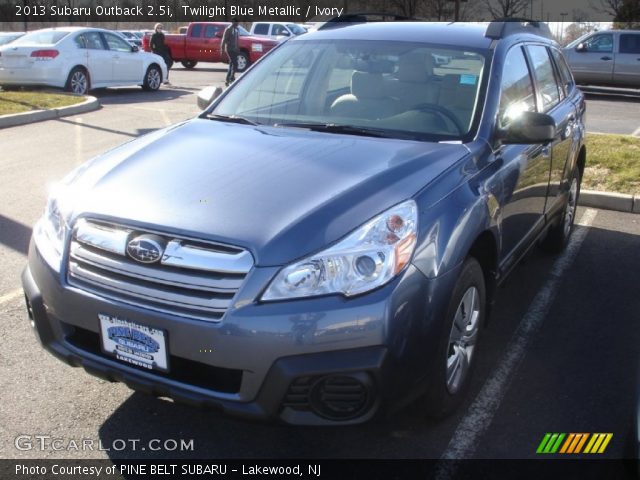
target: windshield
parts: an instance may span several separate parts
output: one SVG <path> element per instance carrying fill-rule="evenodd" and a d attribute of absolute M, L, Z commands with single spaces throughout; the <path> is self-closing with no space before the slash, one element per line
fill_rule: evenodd
<path fill-rule="evenodd" d="M 249 31 L 247 31 L 244 27 L 240 26 L 238 26 L 238 31 L 240 36 L 249 36 L 251 35 Z"/>
<path fill-rule="evenodd" d="M 285 127 L 318 128 L 325 126 L 325 131 L 340 132 L 336 127 L 349 126 L 352 133 L 371 131 L 399 138 L 450 140 L 462 139 L 470 132 L 476 112 L 485 59 L 482 53 L 467 49 L 406 42 L 380 41 L 341 41 L 289 41 L 266 57 L 223 98 L 212 113 L 219 116 L 240 117 L 255 123 Z"/>
<path fill-rule="evenodd" d="M 21 37 L 12 44 L 16 45 L 53 45 L 57 43 L 69 34 L 69 32 L 52 30 L 45 30 L 43 31 L 36 31 L 28 33 Z"/>

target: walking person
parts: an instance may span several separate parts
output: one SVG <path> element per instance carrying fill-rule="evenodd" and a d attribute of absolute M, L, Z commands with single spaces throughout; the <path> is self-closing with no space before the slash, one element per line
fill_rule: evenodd
<path fill-rule="evenodd" d="M 237 69 L 237 59 L 239 51 L 239 39 L 238 18 L 234 17 L 230 26 L 226 28 L 223 34 L 221 47 L 223 52 L 226 52 L 229 58 L 229 64 L 225 82 L 225 86 L 229 86 L 235 79 L 235 73 Z"/>
<path fill-rule="evenodd" d="M 154 32 L 150 40 L 150 47 L 153 53 L 157 54 L 163 58 L 167 67 L 167 77 L 164 83 L 169 83 L 169 71 L 173 64 L 173 59 L 172 59 L 170 50 L 165 42 L 165 36 L 162 30 L 163 26 L 159 23 L 157 23 L 154 28 Z"/>

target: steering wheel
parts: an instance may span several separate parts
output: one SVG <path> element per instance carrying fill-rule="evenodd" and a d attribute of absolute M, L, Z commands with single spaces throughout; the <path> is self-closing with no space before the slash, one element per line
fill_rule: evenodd
<path fill-rule="evenodd" d="M 467 131 L 462 125 L 457 117 L 449 110 L 439 105 L 431 103 L 422 103 L 411 107 L 411 111 L 412 110 L 423 112 L 433 112 L 438 114 L 448 120 L 454 125 L 458 132 L 462 136 Z"/>

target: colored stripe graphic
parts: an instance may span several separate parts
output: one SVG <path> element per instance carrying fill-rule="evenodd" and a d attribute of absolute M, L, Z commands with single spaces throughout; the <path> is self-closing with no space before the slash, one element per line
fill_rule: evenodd
<path fill-rule="evenodd" d="M 557 453 L 564 454 L 578 454 L 582 453 L 591 454 L 603 454 L 614 435 L 611 433 L 571 433 L 567 434 L 563 433 L 546 433 L 543 438 L 536 451 L 539 454 L 553 454 Z"/>

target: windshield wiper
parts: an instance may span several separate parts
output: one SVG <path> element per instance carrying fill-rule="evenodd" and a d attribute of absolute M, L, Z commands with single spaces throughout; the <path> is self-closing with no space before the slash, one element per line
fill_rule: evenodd
<path fill-rule="evenodd" d="M 381 129 L 362 127 L 357 127 L 346 125 L 327 123 L 314 123 L 292 122 L 290 123 L 276 123 L 274 127 L 291 127 L 307 129 L 314 131 L 323 131 L 333 133 L 338 133 L 356 135 L 385 138 L 396 137 L 398 132 L 393 132 Z"/>
<path fill-rule="evenodd" d="M 206 118 L 214 120 L 222 121 L 231 123 L 235 123 L 251 125 L 259 125 L 259 124 L 241 116 L 233 115 L 227 116 L 229 115 L 211 114 L 207 114 Z"/>

